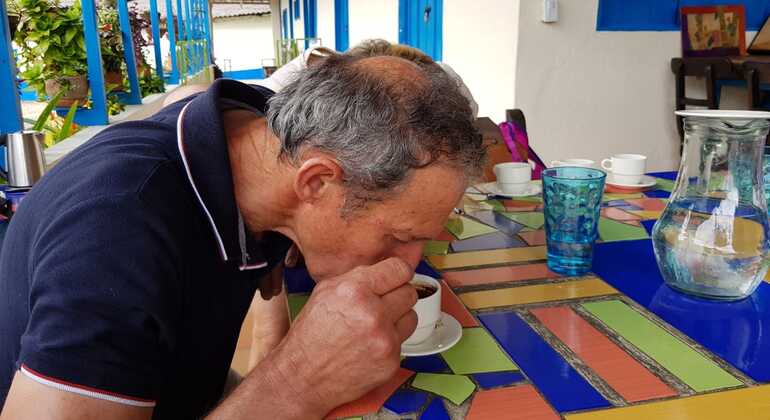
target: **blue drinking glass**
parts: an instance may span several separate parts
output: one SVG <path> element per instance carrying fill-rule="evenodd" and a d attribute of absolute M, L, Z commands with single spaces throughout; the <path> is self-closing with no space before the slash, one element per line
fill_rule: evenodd
<path fill-rule="evenodd" d="M 766 205 L 767 203 L 768 214 L 770 214 L 770 146 L 764 146 L 763 167 L 763 180 L 765 195 Z"/>
<path fill-rule="evenodd" d="M 547 265 L 551 271 L 570 276 L 585 274 L 591 269 L 593 254 L 593 245 L 598 235 L 597 230 L 606 176 L 604 172 L 596 169 L 577 167 L 557 167 L 543 171 L 542 175 L 547 252 Z"/>

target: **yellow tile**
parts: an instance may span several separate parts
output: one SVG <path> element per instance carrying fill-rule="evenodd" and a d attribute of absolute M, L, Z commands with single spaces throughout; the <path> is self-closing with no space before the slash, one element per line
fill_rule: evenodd
<path fill-rule="evenodd" d="M 770 419 L 770 385 L 752 387 L 676 399 L 613 409 L 592 411 L 565 416 L 566 420 L 668 420 L 687 420 Z"/>
<path fill-rule="evenodd" d="M 765 276 L 764 280 L 769 283 L 770 283 L 770 271 L 768 271 Z"/>
<path fill-rule="evenodd" d="M 477 251 L 457 253 L 445 255 L 437 255 L 426 257 L 432 266 L 440 270 L 478 266 L 496 265 L 517 262 L 523 262 L 541 260 L 546 259 L 546 246 L 538 246 L 536 247 L 527 247 L 504 249 L 485 251 Z"/>
<path fill-rule="evenodd" d="M 599 278 L 593 277 L 588 277 L 583 279 L 550 284 L 524 286 L 464 293 L 459 296 L 468 308 L 475 309 L 553 301 L 604 295 L 617 293 L 617 291 Z"/>
<path fill-rule="evenodd" d="M 629 210 L 629 212 L 639 216 L 644 220 L 655 220 L 659 219 L 662 213 L 662 211 L 658 211 L 638 210 Z"/>

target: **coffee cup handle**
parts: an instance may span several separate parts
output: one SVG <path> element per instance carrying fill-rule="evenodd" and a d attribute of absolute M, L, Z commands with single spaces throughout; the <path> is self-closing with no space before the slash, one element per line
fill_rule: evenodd
<path fill-rule="evenodd" d="M 606 170 L 609 171 L 613 170 L 612 169 L 612 160 L 610 159 L 603 159 L 601 162 L 601 167 Z"/>
<path fill-rule="evenodd" d="M 532 170 L 535 170 L 536 168 L 536 164 L 533 160 L 529 159 L 528 159 L 527 163 L 529 164 Z"/>

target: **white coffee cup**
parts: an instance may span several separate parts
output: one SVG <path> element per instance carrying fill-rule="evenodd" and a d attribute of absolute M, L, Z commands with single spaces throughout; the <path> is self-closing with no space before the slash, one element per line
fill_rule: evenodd
<path fill-rule="evenodd" d="M 534 163 L 530 161 L 529 163 L 517 162 L 511 162 L 501 163 L 494 166 L 493 170 L 495 174 L 498 188 L 505 194 L 521 194 L 526 192 L 529 186 L 531 180 Z"/>
<path fill-rule="evenodd" d="M 428 276 L 420 274 L 415 274 L 411 282 L 414 285 L 422 285 L 435 288 L 436 290 L 432 295 L 418 300 L 413 308 L 417 315 L 418 319 L 418 323 L 416 329 L 412 335 L 404 341 L 403 345 L 416 345 L 421 343 L 428 339 L 435 329 L 437 323 L 441 317 L 441 285 L 438 280 Z"/>
<path fill-rule="evenodd" d="M 592 168 L 595 164 L 594 160 L 577 158 L 573 158 L 570 159 L 555 160 L 551 162 L 551 167 L 581 167 Z"/>
<path fill-rule="evenodd" d="M 646 171 L 646 164 L 647 156 L 636 154 L 615 154 L 611 158 L 602 160 L 601 167 L 611 173 L 612 178 L 615 183 L 628 185 L 639 184 Z"/>

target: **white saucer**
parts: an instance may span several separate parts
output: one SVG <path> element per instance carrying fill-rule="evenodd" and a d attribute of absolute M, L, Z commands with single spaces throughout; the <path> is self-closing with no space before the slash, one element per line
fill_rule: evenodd
<path fill-rule="evenodd" d="M 438 322 L 432 335 L 424 341 L 415 345 L 401 345 L 401 355 L 409 357 L 416 356 L 425 356 L 440 353 L 447 350 L 452 347 L 459 341 L 462 336 L 462 328 L 459 322 L 449 314 L 442 312 L 442 317 Z"/>
<path fill-rule="evenodd" d="M 621 188 L 632 189 L 642 189 L 651 187 L 657 185 L 657 178 L 650 176 L 643 176 L 639 183 L 633 184 L 620 183 L 612 181 L 612 175 L 610 174 L 607 178 L 606 184 L 612 186 Z"/>
<path fill-rule="evenodd" d="M 682 117 L 718 118 L 719 119 L 735 120 L 752 119 L 770 119 L 770 112 L 764 111 L 729 110 L 723 110 L 685 110 L 675 111 L 675 114 Z"/>
<path fill-rule="evenodd" d="M 508 198 L 521 197 L 533 196 L 539 194 L 542 190 L 542 184 L 539 182 L 533 182 L 531 181 L 528 185 L 527 190 L 523 191 L 522 193 L 512 194 L 505 193 L 499 189 L 496 182 L 490 182 L 478 185 L 475 188 L 483 193 L 490 195 L 504 197 Z"/>

